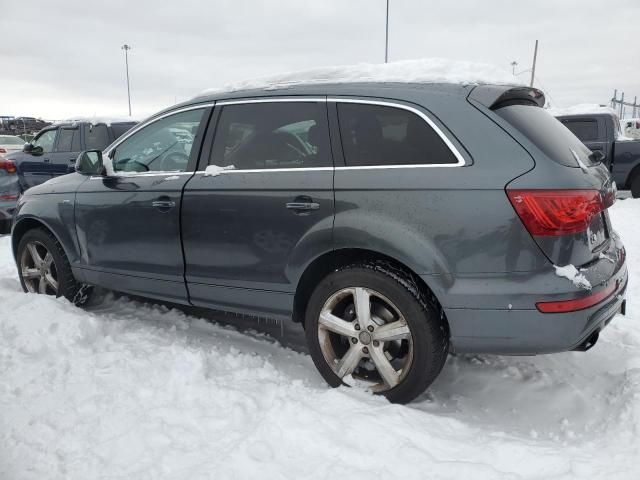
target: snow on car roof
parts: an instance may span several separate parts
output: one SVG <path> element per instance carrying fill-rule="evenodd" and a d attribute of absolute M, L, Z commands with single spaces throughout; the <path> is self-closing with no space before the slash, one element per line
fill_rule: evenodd
<path fill-rule="evenodd" d="M 136 123 L 140 121 L 129 117 L 102 117 L 94 116 L 92 117 L 76 117 L 69 119 L 57 121 L 56 120 L 55 124 L 67 124 L 88 123 L 93 125 L 104 124 L 108 126 L 114 123 Z"/>
<path fill-rule="evenodd" d="M 589 114 L 609 114 L 617 116 L 617 113 L 610 107 L 597 104 L 579 104 L 564 108 L 550 108 L 546 110 L 554 116 L 561 116 Z"/>
<path fill-rule="evenodd" d="M 198 95 L 199 96 L 244 90 L 266 90 L 304 85 L 375 82 L 380 83 L 445 83 L 465 85 L 479 84 L 522 85 L 522 82 L 508 71 L 490 64 L 465 61 L 458 61 L 440 58 L 427 58 L 415 60 L 407 60 L 382 64 L 363 63 L 352 65 L 322 67 L 261 77 L 219 87 L 205 90 Z"/>

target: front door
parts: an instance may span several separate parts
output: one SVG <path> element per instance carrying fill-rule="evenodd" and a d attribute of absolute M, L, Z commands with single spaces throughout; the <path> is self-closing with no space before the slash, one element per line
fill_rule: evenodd
<path fill-rule="evenodd" d="M 52 178 L 51 163 L 50 155 L 52 154 L 55 146 L 58 128 L 53 128 L 42 132 L 31 142 L 34 147 L 33 153 L 24 153 L 18 165 L 18 169 L 22 184 L 22 189 L 26 189 L 42 183 Z"/>
<path fill-rule="evenodd" d="M 208 163 L 208 172 L 197 172 L 184 189 L 182 224 L 186 265 L 185 271 L 191 302 L 195 305 L 279 316 L 290 314 L 297 277 L 314 257 L 331 250 L 334 205 L 333 194 L 333 165 L 329 142 L 326 102 L 298 99 L 298 101 L 234 102 L 215 106 L 215 138 L 211 146 L 208 132 L 206 143 L 212 148 L 201 169 Z"/>
<path fill-rule="evenodd" d="M 180 234 L 180 215 L 182 188 L 194 172 L 201 136 L 210 110 L 202 107 L 171 114 L 152 121 L 105 153 L 111 161 L 110 175 L 103 177 L 92 177 L 81 185 L 76 196 L 76 225 L 84 276 L 87 283 L 95 283 L 111 289 L 184 303 L 188 301 L 184 280 L 184 264 Z"/>

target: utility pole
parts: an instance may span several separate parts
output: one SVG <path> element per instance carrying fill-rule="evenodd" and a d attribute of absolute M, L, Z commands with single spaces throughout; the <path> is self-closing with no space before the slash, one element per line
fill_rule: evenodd
<path fill-rule="evenodd" d="M 386 0 L 386 19 L 385 40 L 385 63 L 388 63 L 388 46 L 389 24 L 389 0 Z"/>
<path fill-rule="evenodd" d="M 515 71 L 516 67 L 518 64 L 518 62 L 514 60 L 514 61 L 511 62 L 512 70 L 513 75 L 515 76 Z"/>
<path fill-rule="evenodd" d="M 130 87 L 129 77 L 128 60 L 128 52 L 132 47 L 127 44 L 124 44 L 121 48 L 125 53 L 126 78 L 127 84 L 128 105 L 129 111 L 129 115 L 131 118 L 131 110 Z"/>
<path fill-rule="evenodd" d="M 531 73 L 530 87 L 533 87 L 534 83 L 535 73 L 537 58 L 538 44 L 538 40 L 536 40 L 535 45 L 534 53 L 533 62 Z"/>

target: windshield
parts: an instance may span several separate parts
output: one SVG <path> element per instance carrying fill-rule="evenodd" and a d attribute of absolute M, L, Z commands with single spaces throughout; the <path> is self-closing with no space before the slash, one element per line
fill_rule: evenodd
<path fill-rule="evenodd" d="M 12 136 L 0 136 L 0 144 L 7 145 L 22 145 L 26 142 L 25 141 L 18 137 Z"/>
<path fill-rule="evenodd" d="M 527 105 L 511 105 L 499 109 L 495 112 L 512 125 L 528 138 L 532 143 L 551 159 L 563 165 L 571 167 L 579 167 L 581 162 L 589 167 L 595 164 L 590 157 L 592 153 L 573 133 L 554 117 L 540 107 Z"/>

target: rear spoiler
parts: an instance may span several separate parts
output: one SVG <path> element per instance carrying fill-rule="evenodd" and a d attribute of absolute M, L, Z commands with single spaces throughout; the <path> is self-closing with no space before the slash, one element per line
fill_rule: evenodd
<path fill-rule="evenodd" d="M 470 92 L 468 99 L 478 103 L 492 110 L 511 105 L 531 105 L 543 107 L 545 103 L 545 98 L 544 93 L 540 90 L 532 87 L 514 86 L 479 85 Z"/>

